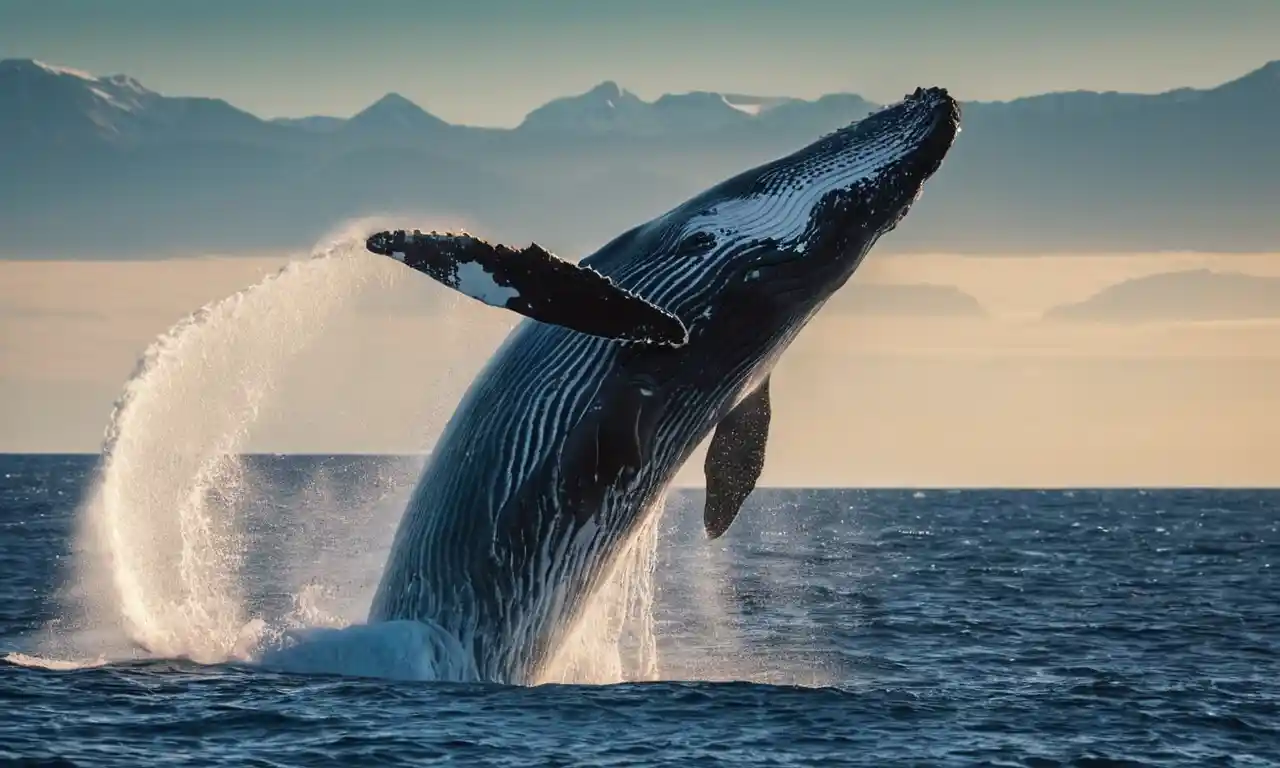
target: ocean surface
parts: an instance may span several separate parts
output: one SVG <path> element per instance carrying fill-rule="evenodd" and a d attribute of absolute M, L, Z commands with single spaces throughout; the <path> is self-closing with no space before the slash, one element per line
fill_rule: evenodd
<path fill-rule="evenodd" d="M 660 521 L 652 561 L 638 557 L 627 610 L 646 618 L 609 652 L 632 661 L 629 682 L 503 687 L 358 676 L 395 668 L 357 635 L 309 672 L 284 671 L 240 654 L 206 664 L 188 660 L 253 635 L 235 624 L 339 627 L 362 616 L 416 467 L 414 458 L 247 457 L 224 487 L 208 483 L 199 502 L 184 501 L 181 531 L 125 550 L 132 537 L 148 537 L 171 510 L 148 494 L 148 472 L 136 469 L 109 533 L 87 548 L 76 520 L 94 482 L 96 456 L 0 456 L 0 763 L 36 765 L 528 765 L 668 766 L 998 765 L 1280 766 L 1280 493 L 1251 491 L 759 490 L 724 540 L 708 543 L 700 533 L 700 491 L 673 492 Z M 173 658 L 149 658 L 119 627 L 100 596 L 124 583 L 140 605 L 187 581 L 183 608 L 147 626 L 152 642 L 168 641 Z M 240 538 L 201 538 L 199 527 L 233 519 Z M 82 564 L 104 548 L 124 554 L 85 577 Z M 239 558 L 209 560 L 199 542 L 213 541 Z M 235 564 L 233 578 L 219 582 L 209 563 Z M 154 564 L 166 559 L 182 562 L 181 580 Z"/>

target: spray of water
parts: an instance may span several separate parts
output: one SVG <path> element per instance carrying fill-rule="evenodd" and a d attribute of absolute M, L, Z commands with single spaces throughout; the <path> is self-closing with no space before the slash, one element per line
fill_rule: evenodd
<path fill-rule="evenodd" d="M 659 662 L 654 607 L 654 573 L 656 565 L 660 522 L 666 507 L 664 498 L 647 515 L 645 520 L 618 558 L 609 576 L 586 609 L 579 621 L 540 678 L 539 683 L 601 684 L 659 679 Z"/>
<path fill-rule="evenodd" d="M 79 516 L 80 581 L 79 607 L 90 624 L 116 623 L 131 641 L 153 654 L 213 662 L 244 654 L 261 625 L 246 618 L 240 576 L 244 553 L 243 534 L 237 517 L 246 489 L 241 456 L 253 422 L 287 362 L 317 337 L 332 314 L 386 266 L 361 254 L 361 238 L 346 236 L 241 292 L 201 308 L 158 338 L 145 352 L 114 409 L 106 435 L 98 479 Z"/>

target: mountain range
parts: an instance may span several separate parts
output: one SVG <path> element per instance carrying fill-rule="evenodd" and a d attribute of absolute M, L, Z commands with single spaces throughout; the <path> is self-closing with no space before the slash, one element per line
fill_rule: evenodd
<path fill-rule="evenodd" d="M 534 239 L 573 259 L 728 175 L 792 150 L 879 107 L 855 94 L 831 94 L 815 100 L 704 92 L 669 94 L 649 102 L 611 81 L 536 108 L 513 130 L 451 125 L 398 94 L 388 94 L 354 116 L 262 119 L 216 98 L 162 96 L 125 74 L 99 77 L 30 60 L 0 60 L 0 252 L 11 257 L 145 256 L 304 247 L 348 218 L 389 214 L 429 226 L 462 221 L 488 237 L 523 243 Z M 1166 250 L 1280 251 L 1280 72 L 1278 60 L 1218 87 L 1143 94 L 1079 92 L 1046 94 L 1005 102 L 964 102 L 963 134 L 911 215 L 881 243 L 882 251 L 1011 252 Z"/>
<path fill-rule="evenodd" d="M 1045 314 L 1048 320 L 1101 323 L 1137 323 L 1167 321 L 1207 321 L 1280 319 L 1280 277 L 1274 277 L 1197 269 L 1162 273 L 1132 279 L 1110 286 L 1082 301 L 1056 307 Z"/>

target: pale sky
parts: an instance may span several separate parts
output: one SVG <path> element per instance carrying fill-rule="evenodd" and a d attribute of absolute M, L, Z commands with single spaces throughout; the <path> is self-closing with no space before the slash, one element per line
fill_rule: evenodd
<path fill-rule="evenodd" d="M 446 120 L 466 124 L 511 126 L 536 106 L 611 78 L 645 98 L 698 89 L 807 97 L 847 90 L 886 103 L 921 85 L 943 84 L 965 100 L 1007 99 L 1046 91 L 1083 89 L 1157 92 L 1182 86 L 1211 87 L 1280 57 L 1280 3 L 1273 0 L 964 0 L 648 0 L 639 3 L 616 0 L 372 0 L 356 3 L 333 0 L 221 0 L 215 3 L 156 0 L 0 0 L 0 57 L 30 57 L 99 74 L 128 73 L 162 94 L 217 96 L 261 116 L 351 115 L 390 91 L 399 92 Z"/>
<path fill-rule="evenodd" d="M 982 302 L 986 318 L 871 317 L 826 310 L 785 355 L 775 374 L 773 424 L 764 479 L 769 485 L 1046 486 L 1151 485 L 1278 485 L 1280 474 L 1280 320 L 1074 325 L 1040 321 L 1043 311 L 1137 276 L 1199 267 L 1280 276 L 1278 255 L 1151 254 L 1145 255 L 1008 257 L 908 256 L 873 257 L 854 279 L 871 283 L 954 285 Z M 399 265 L 364 254 L 322 269 L 312 265 L 241 302 L 225 305 L 210 331 L 187 342 L 143 431 L 170 446 L 199 446 L 244 428 L 242 449 L 289 452 L 414 452 L 429 448 L 468 383 L 513 322 L 512 315 L 455 297 Z M 98 451 L 113 406 L 144 347 L 202 303 L 219 300 L 273 272 L 289 259 L 281 256 L 120 262 L 0 262 L 0 451 Z M 701 484 L 700 455 L 680 477 L 684 484 Z"/>

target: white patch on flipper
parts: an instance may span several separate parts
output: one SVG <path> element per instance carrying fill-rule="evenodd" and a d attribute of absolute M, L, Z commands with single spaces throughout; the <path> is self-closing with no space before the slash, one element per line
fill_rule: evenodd
<path fill-rule="evenodd" d="M 520 295 L 516 289 L 496 283 L 491 275 L 479 264 L 472 262 L 458 264 L 456 271 L 456 290 L 494 307 L 505 308 L 507 301 Z"/>
<path fill-rule="evenodd" d="M 398 251 L 394 251 L 390 254 L 390 258 L 398 262 L 402 263 L 406 263 L 406 259 L 407 257 L 406 253 Z"/>

